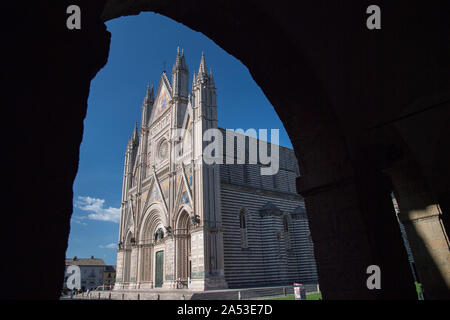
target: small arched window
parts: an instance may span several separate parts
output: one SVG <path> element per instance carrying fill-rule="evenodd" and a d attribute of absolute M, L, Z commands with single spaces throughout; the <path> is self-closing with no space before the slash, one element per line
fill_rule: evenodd
<path fill-rule="evenodd" d="M 286 216 L 284 216 L 283 221 L 284 226 L 284 230 L 286 233 L 289 232 L 289 226 L 288 217 Z"/>
<path fill-rule="evenodd" d="M 246 220 L 245 213 L 246 213 L 244 208 L 242 208 L 240 212 L 240 228 L 242 229 L 246 229 Z"/>
<path fill-rule="evenodd" d="M 286 246 L 286 249 L 289 250 L 291 249 L 291 246 L 289 232 L 289 219 L 287 215 L 284 215 L 283 220 L 284 233 Z"/>
<path fill-rule="evenodd" d="M 244 249 L 248 247 L 247 236 L 247 228 L 246 213 L 246 209 L 244 208 L 243 207 L 240 211 L 239 215 L 240 223 L 240 227 L 241 243 L 241 247 Z"/>

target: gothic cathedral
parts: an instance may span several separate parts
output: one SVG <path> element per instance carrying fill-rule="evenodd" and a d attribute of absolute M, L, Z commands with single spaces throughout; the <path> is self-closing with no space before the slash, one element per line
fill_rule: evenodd
<path fill-rule="evenodd" d="M 198 72 L 193 74 L 192 89 L 189 93 L 189 73 L 183 51 L 178 50 L 170 81 L 164 71 L 156 91 L 149 85 L 143 102 L 140 128 L 136 125 L 126 148 L 115 290 L 126 289 L 176 288 L 185 287 L 195 290 L 281 285 L 295 282 L 308 283 L 317 283 L 317 275 L 308 223 L 303 200 L 295 191 L 295 178 L 299 175 L 297 163 L 293 150 L 280 146 L 278 174 L 263 177 L 260 173 L 261 164 L 207 164 L 203 161 L 206 144 L 203 135 L 206 130 L 213 128 L 218 129 L 216 90 L 212 71 L 207 69 L 203 53 Z M 230 139 L 240 138 L 240 134 L 226 135 L 223 145 Z M 248 145 L 249 137 L 245 137 L 245 154 L 249 154 Z M 220 129 L 225 135 L 226 130 Z"/>

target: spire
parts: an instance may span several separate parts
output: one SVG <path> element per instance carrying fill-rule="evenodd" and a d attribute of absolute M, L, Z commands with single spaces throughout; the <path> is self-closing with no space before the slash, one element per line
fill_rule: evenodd
<path fill-rule="evenodd" d="M 196 83 L 197 79 L 195 71 L 194 70 L 193 75 L 192 87 L 193 89 Z"/>
<path fill-rule="evenodd" d="M 154 90 L 153 83 L 150 88 L 150 82 L 149 84 L 148 82 L 147 89 L 143 104 L 148 105 L 148 104 L 152 104 L 154 100 Z"/>
<path fill-rule="evenodd" d="M 138 139 L 138 125 L 137 121 L 136 121 L 133 132 L 132 138 L 132 142 L 136 142 Z"/>
<path fill-rule="evenodd" d="M 177 47 L 177 54 L 175 64 L 173 65 L 172 72 L 173 73 L 178 69 L 180 68 L 181 64 L 181 59 L 179 47 Z"/>
<path fill-rule="evenodd" d="M 182 49 L 181 58 L 181 68 L 184 70 L 188 70 L 188 69 L 185 59 L 184 53 L 184 49 Z"/>
<path fill-rule="evenodd" d="M 199 75 L 203 74 L 207 74 L 206 62 L 205 59 L 204 52 L 202 52 L 201 60 L 199 69 L 198 73 Z"/>
<path fill-rule="evenodd" d="M 212 72 L 212 70 L 210 67 L 209 74 L 209 79 L 210 77 L 209 83 L 210 87 L 214 88 L 215 86 L 214 80 Z"/>
<path fill-rule="evenodd" d="M 188 87 L 188 70 L 185 59 L 184 54 L 184 50 L 181 50 L 181 53 L 179 47 L 177 47 L 177 54 L 175 63 L 172 70 L 172 82 L 171 84 L 173 97 L 181 97 L 186 98 L 189 90 Z"/>
<path fill-rule="evenodd" d="M 184 54 L 184 49 L 181 50 L 181 54 L 180 52 L 180 48 L 178 46 L 177 48 L 177 54 L 175 63 L 173 66 L 172 73 L 176 72 L 176 70 L 188 70 L 185 59 Z"/>
<path fill-rule="evenodd" d="M 146 93 L 144 100 L 142 104 L 142 108 L 141 123 L 142 127 L 146 127 L 150 116 L 154 101 L 154 91 L 153 84 L 150 88 L 150 83 L 148 83 Z"/>

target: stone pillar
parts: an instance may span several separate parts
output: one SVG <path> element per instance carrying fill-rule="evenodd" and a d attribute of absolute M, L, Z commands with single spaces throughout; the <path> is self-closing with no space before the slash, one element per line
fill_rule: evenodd
<path fill-rule="evenodd" d="M 121 249 L 120 248 L 117 252 L 117 256 L 116 273 L 116 278 L 114 288 L 114 290 L 118 290 L 122 289 L 123 283 L 123 271 L 124 255 L 124 251 Z"/>
<path fill-rule="evenodd" d="M 442 217 L 442 212 L 439 205 L 432 195 L 423 178 L 419 169 L 410 161 L 405 161 L 390 170 L 390 174 L 394 189 L 394 193 L 399 206 L 399 219 L 404 225 L 414 259 L 419 280 L 422 284 L 424 291 L 424 295 L 426 299 L 441 299 L 450 298 L 450 260 L 449 239 L 443 224 Z"/>
<path fill-rule="evenodd" d="M 205 247 L 208 251 L 205 255 L 205 264 L 208 263 L 208 268 L 206 270 L 205 285 L 205 289 L 223 289 L 228 287 L 228 286 L 225 280 L 224 268 L 223 245 L 223 237 L 221 227 L 215 227 L 209 229 L 207 236 L 209 238 L 208 243 Z"/>
<path fill-rule="evenodd" d="M 133 245 L 131 249 L 130 268 L 130 283 L 129 288 L 135 288 L 137 277 L 138 257 L 138 247 L 134 245 Z"/>
<path fill-rule="evenodd" d="M 205 255 L 207 260 L 209 257 L 208 266 L 206 289 L 219 289 L 227 288 L 228 286 L 225 279 L 224 266 L 223 238 L 221 204 L 221 195 L 220 197 L 221 190 L 220 181 L 219 166 L 216 164 L 207 168 L 210 180 L 210 188 L 214 190 L 212 196 L 210 193 L 210 200 L 214 194 L 214 200 L 210 202 L 209 215 L 209 225 L 208 236 L 210 240 L 208 243 L 210 247 Z"/>
<path fill-rule="evenodd" d="M 225 279 L 224 264 L 224 257 L 223 236 L 223 231 L 221 226 L 217 231 L 216 235 L 218 246 L 218 253 L 217 251 L 218 257 L 218 264 L 216 269 L 218 274 L 219 279 Z M 229 286 L 224 282 L 221 288 L 225 288 Z"/>
<path fill-rule="evenodd" d="M 191 256 L 192 260 L 191 281 L 191 289 L 198 290 L 205 290 L 205 264 L 208 261 L 205 261 L 204 248 L 205 241 L 204 236 L 204 232 L 203 228 L 199 228 L 196 230 L 195 228 L 191 233 Z"/>
<path fill-rule="evenodd" d="M 180 241 L 177 230 L 175 229 L 173 234 L 174 240 L 174 250 L 175 254 L 174 261 L 174 279 L 175 281 L 180 277 L 179 264 L 179 253 L 180 247 L 179 243 Z M 175 287 L 175 289 L 177 285 L 175 282 Z"/>
<path fill-rule="evenodd" d="M 143 259 L 143 248 L 142 244 L 139 244 L 135 247 L 137 247 L 137 261 L 136 270 L 137 268 L 136 275 L 136 288 L 140 288 L 140 284 L 142 280 Z"/>
<path fill-rule="evenodd" d="M 322 161 L 315 161 L 316 165 L 304 175 L 297 179 L 297 191 L 304 196 L 318 270 L 318 275 L 323 299 L 417 299 L 413 280 L 390 195 L 390 191 L 386 184 L 385 179 L 377 169 L 377 163 L 367 154 L 355 152 L 353 160 L 337 157 L 333 159 L 339 146 L 323 143 L 320 147 Z M 369 276 L 366 272 L 369 265 L 378 265 L 381 270 L 381 289 L 368 290 L 366 283 Z"/>
<path fill-rule="evenodd" d="M 165 249 L 164 266 L 165 272 L 164 270 L 164 275 L 163 288 L 174 288 L 175 284 L 174 280 L 175 276 L 175 270 L 174 268 L 175 264 L 174 262 L 176 258 L 174 247 L 175 238 L 172 236 L 168 236 L 165 240 Z"/>

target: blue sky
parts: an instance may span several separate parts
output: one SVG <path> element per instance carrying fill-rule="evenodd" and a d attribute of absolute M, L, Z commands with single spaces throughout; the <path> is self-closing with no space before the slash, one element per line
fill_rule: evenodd
<path fill-rule="evenodd" d="M 280 129 L 280 145 L 292 148 L 292 146 L 280 120 L 262 91 L 253 80 L 246 67 L 238 60 L 227 53 L 205 36 L 163 16 L 152 13 L 142 13 L 137 16 L 131 16 L 113 20 L 106 23 L 108 30 L 112 33 L 110 52 L 108 63 L 96 76 L 91 83 L 87 116 L 84 122 L 84 134 L 81 146 L 79 167 L 74 186 L 74 210 L 71 223 L 71 229 L 66 257 L 88 257 L 93 256 L 104 259 L 107 264 L 116 265 L 116 245 L 118 239 L 123 168 L 125 148 L 136 121 L 140 121 L 142 103 L 148 82 L 157 87 L 165 65 L 169 78 L 176 55 L 177 46 L 183 47 L 192 82 L 192 71 L 198 71 L 202 51 L 204 51 L 208 69 L 212 68 L 217 89 L 217 98 L 219 127 L 228 129 L 251 128 Z"/>

